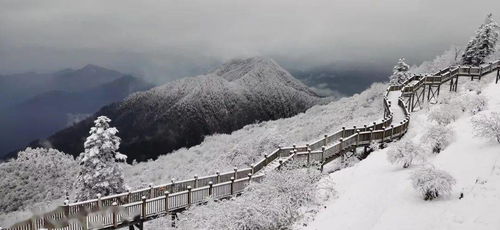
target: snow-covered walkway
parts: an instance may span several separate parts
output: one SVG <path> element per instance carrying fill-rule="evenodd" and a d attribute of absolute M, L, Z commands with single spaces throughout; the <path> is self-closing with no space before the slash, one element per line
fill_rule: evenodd
<path fill-rule="evenodd" d="M 451 145 L 438 155 L 431 157 L 429 161 L 438 168 L 447 171 L 456 179 L 457 183 L 451 195 L 432 201 L 423 201 L 419 193 L 414 190 L 409 179 L 410 174 L 418 165 L 405 169 L 392 165 L 387 160 L 387 152 L 390 147 L 373 153 L 355 166 L 333 173 L 330 177 L 334 181 L 337 192 L 337 198 L 332 198 L 316 217 L 317 218 L 304 229 L 316 230 L 323 229 L 348 229 L 359 230 L 378 229 L 382 230 L 437 229 L 497 229 L 500 224 L 500 144 L 473 137 L 470 115 L 465 115 L 451 125 L 455 132 L 456 138 Z M 500 112 L 500 96 L 499 85 L 491 84 L 482 91 L 485 97 L 489 99 L 488 104 L 489 110 Z M 420 126 L 426 123 L 427 116 L 423 110 L 412 115 L 412 124 L 419 124 L 418 128 L 410 128 L 407 138 L 418 139 L 427 128 Z M 464 199 L 458 199 L 460 192 L 464 193 Z"/>
<path fill-rule="evenodd" d="M 393 113 L 393 123 L 394 125 L 398 124 L 405 119 L 405 115 L 403 110 L 398 104 L 399 97 L 401 96 L 401 91 L 397 90 L 399 91 L 390 91 L 388 97 L 388 99 L 391 103 L 391 109 Z"/>

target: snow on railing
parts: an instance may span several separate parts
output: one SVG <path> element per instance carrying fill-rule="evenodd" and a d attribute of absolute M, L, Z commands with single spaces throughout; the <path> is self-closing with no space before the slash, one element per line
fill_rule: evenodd
<path fill-rule="evenodd" d="M 240 169 L 236 168 L 232 171 L 223 173 L 216 172 L 215 174 L 179 181 L 173 180 L 169 183 L 136 190 L 124 193 L 111 195 L 90 200 L 73 203 L 66 201 L 65 205 L 41 215 L 35 215 L 30 219 L 11 226 L 8 230 L 33 230 L 43 228 L 76 230 L 94 228 L 92 229 L 116 228 L 138 220 L 143 221 L 150 218 L 185 209 L 189 206 L 206 202 L 206 198 L 217 199 L 227 198 L 242 192 L 249 183 L 261 181 L 265 175 L 259 172 L 278 159 L 279 163 L 275 167 L 279 168 L 292 161 L 304 162 L 307 166 L 317 163 L 323 165 L 355 148 L 368 146 L 374 142 L 380 143 L 389 142 L 402 137 L 408 130 L 410 119 L 409 105 L 400 97 L 397 102 L 404 114 L 404 120 L 397 124 L 393 123 L 394 111 L 391 110 L 391 104 L 387 97 L 391 91 L 399 91 L 402 95 L 415 93 L 418 89 L 426 84 L 442 84 L 450 79 L 462 76 L 481 76 L 500 69 L 500 60 L 477 67 L 461 66 L 452 66 L 427 76 L 414 75 L 401 85 L 388 87 L 383 98 L 384 116 L 381 121 L 360 127 L 344 128 L 334 133 L 305 146 L 280 147 L 248 168 Z M 497 72 L 497 80 L 500 74 Z"/>

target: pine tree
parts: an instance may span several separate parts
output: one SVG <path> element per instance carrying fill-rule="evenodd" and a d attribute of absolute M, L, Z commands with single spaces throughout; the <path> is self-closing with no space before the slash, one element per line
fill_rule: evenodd
<path fill-rule="evenodd" d="M 475 65 L 477 66 L 483 63 L 488 56 L 494 53 L 496 44 L 499 34 L 498 30 L 499 26 L 492 18 L 492 14 L 488 14 L 485 21 L 479 28 L 476 32 L 476 35 L 469 41 L 462 57 L 462 63 L 468 65 Z"/>
<path fill-rule="evenodd" d="M 124 192 L 125 188 L 122 170 L 117 161 L 126 159 L 126 156 L 117 151 L 120 144 L 120 138 L 116 135 L 119 131 L 115 128 L 109 126 L 110 119 L 105 116 L 100 116 L 94 121 L 95 126 L 91 128 L 90 133 L 84 144 L 85 151 L 80 155 L 79 159 L 82 169 L 77 179 L 77 185 L 79 188 L 77 195 L 78 200 L 94 199 L 97 194 L 106 195 Z"/>
<path fill-rule="evenodd" d="M 405 63 L 405 58 L 400 58 L 398 62 L 393 68 L 393 74 L 389 77 L 390 79 L 390 84 L 393 85 L 400 85 L 405 82 L 408 78 L 408 71 L 410 67 L 409 65 Z"/>

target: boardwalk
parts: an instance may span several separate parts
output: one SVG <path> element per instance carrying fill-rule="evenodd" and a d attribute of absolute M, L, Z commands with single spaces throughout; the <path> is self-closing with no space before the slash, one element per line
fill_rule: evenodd
<path fill-rule="evenodd" d="M 481 79 L 486 74 L 496 71 L 496 84 L 500 78 L 500 60 L 479 67 L 457 66 L 449 67 L 429 76 L 413 76 L 401 86 L 391 86 L 386 90 L 384 100 L 384 113 L 382 119 L 371 124 L 365 124 L 348 128 L 346 127 L 332 134 L 323 136 L 319 139 L 304 146 L 296 146 L 280 148 L 267 155 L 249 168 L 235 169 L 233 171 L 198 177 L 182 181 L 172 181 L 163 185 L 153 186 L 130 192 L 103 197 L 76 203 L 68 203 L 51 212 L 35 216 L 30 219 L 11 226 L 8 230 L 31 230 L 43 228 L 76 230 L 83 229 L 110 229 L 129 226 L 132 230 L 135 227 L 142 229 L 142 223 L 159 216 L 184 210 L 192 205 L 203 203 L 208 199 L 221 199 L 240 194 L 249 183 L 258 182 L 264 177 L 265 173 L 291 161 L 299 161 L 306 165 L 318 164 L 324 165 L 348 152 L 360 147 L 365 147 L 374 142 L 379 143 L 390 142 L 400 138 L 407 132 L 410 120 L 410 113 L 427 101 L 438 98 L 441 88 L 449 84 L 449 91 L 457 91 L 459 77 L 469 80 Z"/>

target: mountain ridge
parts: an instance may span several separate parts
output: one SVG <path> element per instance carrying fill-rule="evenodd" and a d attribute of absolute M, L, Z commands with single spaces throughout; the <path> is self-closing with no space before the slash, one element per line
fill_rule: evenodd
<path fill-rule="evenodd" d="M 145 91 L 132 94 L 121 102 L 112 104 L 104 107 L 91 117 L 70 128 L 60 131 L 47 139 L 55 148 L 77 156 L 83 149 L 83 141 L 96 116 L 105 115 L 111 118 L 111 125 L 116 126 L 120 132 L 122 143 L 120 150 L 129 156 L 130 161 L 134 159 L 141 161 L 152 158 L 179 148 L 192 146 L 200 143 L 206 135 L 217 133 L 229 133 L 251 123 L 288 117 L 304 111 L 314 105 L 323 101 L 318 96 L 271 59 L 260 57 L 229 61 L 208 74 L 180 79 Z M 40 145 L 43 141 L 33 142 L 34 146 Z"/>
<path fill-rule="evenodd" d="M 117 78 L 113 76 L 111 81 L 107 81 L 94 87 L 75 91 L 54 88 L 33 96 L 21 102 L 6 106 L 0 110 L 0 126 L 4 128 L 0 133 L 0 158 L 12 156 L 20 148 L 37 138 L 44 138 L 65 127 L 79 120 L 96 112 L 100 107 L 113 102 L 119 101 L 134 92 L 151 88 L 151 84 L 133 76 L 122 74 L 122 76 Z"/>

